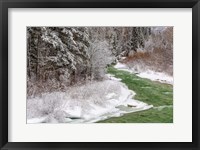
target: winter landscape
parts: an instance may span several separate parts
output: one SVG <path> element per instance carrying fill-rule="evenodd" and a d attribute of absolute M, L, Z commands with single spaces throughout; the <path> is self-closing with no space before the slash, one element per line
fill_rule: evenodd
<path fill-rule="evenodd" d="M 173 123 L 173 27 L 166 26 L 158 27 L 27 27 L 27 123 L 122 123 Z"/>

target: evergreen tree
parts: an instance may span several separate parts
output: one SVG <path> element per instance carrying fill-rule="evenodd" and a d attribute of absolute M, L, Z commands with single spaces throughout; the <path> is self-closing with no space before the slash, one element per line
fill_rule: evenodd
<path fill-rule="evenodd" d="M 88 57 L 87 50 L 89 45 L 87 28 L 78 28 L 56 27 L 42 27 L 34 28 L 32 27 L 28 29 L 28 65 L 28 73 L 29 77 L 36 76 L 38 80 L 41 79 L 45 80 L 53 73 L 55 77 L 59 80 L 60 75 L 64 75 L 66 79 L 67 78 L 75 78 L 79 68 L 87 68 L 87 63 Z"/>
<path fill-rule="evenodd" d="M 138 48 L 144 47 L 144 41 L 148 38 L 151 33 L 150 28 L 146 27 L 27 27 L 27 74 L 29 78 L 33 80 L 40 81 L 55 80 L 59 81 L 65 84 L 73 84 L 78 82 L 95 76 L 96 80 L 98 78 L 95 72 L 102 72 L 110 62 L 110 59 L 113 55 L 116 59 L 120 56 L 128 56 L 130 53 L 137 52 Z M 109 62 L 105 61 L 109 58 Z"/>

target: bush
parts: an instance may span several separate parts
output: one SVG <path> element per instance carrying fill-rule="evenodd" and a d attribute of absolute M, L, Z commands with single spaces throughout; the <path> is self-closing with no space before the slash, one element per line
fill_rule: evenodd
<path fill-rule="evenodd" d="M 52 93 L 45 93 L 40 96 L 38 96 L 34 98 L 28 98 L 27 101 L 27 118 L 31 118 L 45 116 L 52 114 L 54 114 L 56 111 L 61 109 L 64 99 L 64 95 L 60 92 L 54 92 Z"/>
<path fill-rule="evenodd" d="M 144 48 L 138 48 L 137 52 L 132 55 L 131 55 L 124 60 L 123 62 L 126 63 L 129 67 L 139 71 L 144 71 L 148 69 L 153 70 L 159 72 L 164 72 L 170 75 L 173 75 L 173 27 L 168 27 L 163 30 L 164 31 L 156 32 L 152 33 L 149 39 L 145 41 Z"/>
<path fill-rule="evenodd" d="M 34 98 L 28 98 L 27 101 L 27 119 L 35 118 L 46 117 L 45 121 L 44 122 L 52 123 L 59 122 L 65 122 L 65 118 L 76 117 L 82 117 L 82 115 L 86 115 L 91 112 L 94 108 L 92 107 L 99 107 L 106 108 L 106 106 L 111 103 L 110 102 L 106 96 L 110 93 L 115 93 L 113 97 L 111 98 L 116 98 L 116 100 L 118 99 L 121 91 L 121 87 L 120 89 L 121 84 L 117 82 L 115 82 L 108 80 L 97 82 L 99 81 L 91 81 L 85 84 L 77 86 L 70 87 L 64 92 L 60 92 L 44 93 Z"/>

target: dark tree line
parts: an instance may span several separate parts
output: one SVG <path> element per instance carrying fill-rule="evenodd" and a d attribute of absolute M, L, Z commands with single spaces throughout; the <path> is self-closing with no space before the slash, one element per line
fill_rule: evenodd
<path fill-rule="evenodd" d="M 145 27 L 27 27 L 27 75 L 30 80 L 35 81 L 41 81 L 45 82 L 49 80 L 55 80 L 61 82 L 66 85 L 72 85 L 78 82 L 88 80 L 97 80 L 102 79 L 107 65 L 113 63 L 117 59 L 121 57 L 125 57 L 137 51 L 138 47 L 144 47 L 144 43 L 145 41 L 151 33 L 151 28 Z"/>

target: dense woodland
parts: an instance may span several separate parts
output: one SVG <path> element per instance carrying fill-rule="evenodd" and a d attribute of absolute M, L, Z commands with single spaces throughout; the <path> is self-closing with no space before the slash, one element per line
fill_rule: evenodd
<path fill-rule="evenodd" d="M 27 61 L 28 95 L 36 94 L 40 91 L 44 90 L 45 91 L 61 90 L 68 86 L 84 83 L 88 81 L 99 80 L 103 80 L 107 66 L 114 64 L 118 61 L 120 61 L 125 58 L 124 62 L 130 62 L 130 60 L 142 52 L 150 54 L 154 51 L 163 51 L 161 55 L 157 56 L 153 54 L 157 59 L 162 58 L 161 62 L 165 64 L 173 65 L 172 60 L 173 28 L 169 27 L 165 29 L 157 30 L 157 28 L 149 27 L 27 27 Z"/>

